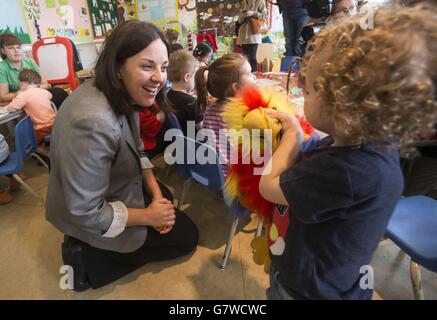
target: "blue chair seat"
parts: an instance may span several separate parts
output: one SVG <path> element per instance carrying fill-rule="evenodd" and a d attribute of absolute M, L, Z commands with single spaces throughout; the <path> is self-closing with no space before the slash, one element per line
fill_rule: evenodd
<path fill-rule="evenodd" d="M 431 198 L 424 196 L 411 196 L 399 200 L 387 229 L 387 236 L 406 253 L 410 256 L 413 261 L 434 272 L 437 272 L 437 201 Z"/>
<path fill-rule="evenodd" d="M 14 174 L 21 170 L 22 166 L 22 162 L 21 155 L 20 155 L 16 152 L 13 152 L 9 153 L 8 158 L 1 163 L 0 170 L 0 176 L 12 174 Z"/>

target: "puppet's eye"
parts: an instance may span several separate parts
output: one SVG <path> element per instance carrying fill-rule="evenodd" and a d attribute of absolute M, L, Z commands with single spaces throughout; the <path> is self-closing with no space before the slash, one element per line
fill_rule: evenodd
<path fill-rule="evenodd" d="M 273 110 L 277 110 L 277 108 L 276 107 L 272 107 Z"/>

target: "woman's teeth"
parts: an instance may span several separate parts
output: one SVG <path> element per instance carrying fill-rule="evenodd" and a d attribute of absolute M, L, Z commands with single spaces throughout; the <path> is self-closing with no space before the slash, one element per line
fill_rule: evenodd
<path fill-rule="evenodd" d="M 144 87 L 144 88 L 148 93 L 152 95 L 156 94 L 157 90 L 157 88 L 150 88 Z"/>

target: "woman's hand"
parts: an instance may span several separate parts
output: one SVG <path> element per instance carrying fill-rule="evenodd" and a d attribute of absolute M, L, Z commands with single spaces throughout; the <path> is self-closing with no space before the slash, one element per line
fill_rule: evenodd
<path fill-rule="evenodd" d="M 152 227 L 159 231 L 160 228 L 167 227 L 171 228 L 174 224 L 176 219 L 174 206 L 173 206 L 172 202 L 164 198 L 157 200 L 153 200 L 151 204 L 147 208 L 147 225 Z"/>
<path fill-rule="evenodd" d="M 269 116 L 280 121 L 282 125 L 282 137 L 287 136 L 296 138 L 298 144 L 300 145 L 303 141 L 304 136 L 302 128 L 299 123 L 296 117 L 290 114 L 291 113 L 281 112 L 269 112 Z M 283 140 L 285 139 L 280 139 Z"/>

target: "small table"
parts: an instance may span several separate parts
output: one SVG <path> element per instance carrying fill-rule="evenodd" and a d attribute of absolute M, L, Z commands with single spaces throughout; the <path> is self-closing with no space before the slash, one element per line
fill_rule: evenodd
<path fill-rule="evenodd" d="M 11 112 L 9 112 L 5 114 L 0 114 L 0 125 L 6 124 L 8 128 L 10 134 L 13 138 L 15 135 L 15 120 L 25 115 L 25 112 L 21 110 L 17 111 Z"/>

